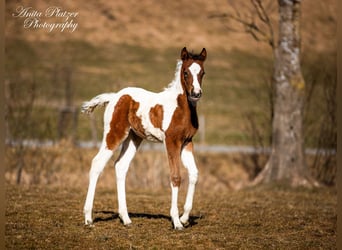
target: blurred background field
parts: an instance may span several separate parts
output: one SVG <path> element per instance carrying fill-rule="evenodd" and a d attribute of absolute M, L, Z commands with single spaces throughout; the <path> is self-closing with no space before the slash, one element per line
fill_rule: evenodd
<path fill-rule="evenodd" d="M 9 136 L 16 138 L 22 136 L 27 139 L 58 139 L 58 130 L 57 126 L 60 109 L 64 107 L 67 98 L 71 100 L 71 105 L 78 109 L 83 101 L 87 100 L 100 93 L 107 92 L 115 92 L 126 86 L 137 86 L 154 91 L 161 91 L 173 78 L 176 62 L 179 56 L 179 48 L 168 48 L 163 50 L 125 45 L 108 45 L 97 47 L 84 41 L 61 42 L 57 44 L 48 42 L 32 43 L 20 40 L 11 40 L 6 47 L 8 61 L 6 65 L 7 85 L 7 92 L 9 103 L 14 105 L 15 113 L 25 112 L 28 107 L 26 102 L 32 101 L 32 108 L 28 125 L 24 135 L 19 135 L 15 133 L 16 119 L 20 114 L 9 114 L 8 120 Z M 253 118 L 266 144 L 270 129 L 269 118 L 270 101 L 269 96 L 269 81 L 272 64 L 271 56 L 235 49 L 228 51 L 210 50 L 206 70 L 206 76 L 203 88 L 205 94 L 199 105 L 199 114 L 205 116 L 205 142 L 210 144 L 249 145 L 253 143 L 249 129 L 249 118 Z M 307 132 L 306 143 L 307 147 L 314 147 L 317 140 L 318 132 L 327 112 L 324 100 L 324 90 L 327 84 L 326 80 L 334 78 L 335 59 L 333 54 L 313 51 L 303 58 L 303 69 L 309 85 L 315 84 L 313 91 L 310 95 L 310 102 L 307 106 L 306 123 Z M 78 140 L 89 140 L 91 136 L 88 117 L 80 114 L 76 132 Z M 95 113 L 98 135 L 102 133 L 102 118 L 103 110 L 99 110 Z M 70 133 L 68 126 L 65 133 Z M 68 90 L 68 81 L 70 85 Z"/>

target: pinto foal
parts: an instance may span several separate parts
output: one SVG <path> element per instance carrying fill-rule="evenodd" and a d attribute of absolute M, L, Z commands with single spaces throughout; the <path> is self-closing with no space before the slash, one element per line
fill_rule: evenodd
<path fill-rule="evenodd" d="M 140 88 L 125 88 L 116 93 L 105 93 L 97 96 L 82 105 L 82 112 L 90 113 L 99 105 L 107 105 L 104 114 L 104 127 L 103 140 L 98 153 L 93 159 L 89 175 L 89 186 L 84 208 L 85 224 L 92 224 L 92 210 L 97 180 L 100 174 L 116 149 L 122 144 L 121 152 L 115 164 L 118 199 L 118 213 L 124 225 L 129 225 L 131 221 L 128 214 L 126 202 L 125 182 L 126 176 L 130 163 L 143 139 L 151 141 L 164 143 L 168 157 L 170 169 L 172 196 L 170 215 L 175 229 L 183 229 L 183 224 L 187 223 L 192 206 L 198 173 L 193 154 L 193 144 L 192 139 L 198 128 L 198 119 L 196 109 L 196 105 L 202 94 L 201 85 L 204 72 L 203 64 L 206 58 L 206 52 L 205 48 L 198 54 L 191 54 L 184 47 L 181 52 L 181 60 L 178 60 L 174 79 L 165 90 L 159 93 L 150 92 Z M 178 190 L 181 182 L 180 171 L 181 161 L 187 169 L 189 176 L 189 184 L 183 214 L 179 219 L 178 204 Z"/>

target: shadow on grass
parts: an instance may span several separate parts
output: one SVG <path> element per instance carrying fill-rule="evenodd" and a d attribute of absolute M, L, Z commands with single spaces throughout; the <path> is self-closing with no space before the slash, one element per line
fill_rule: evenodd
<path fill-rule="evenodd" d="M 94 223 L 101 222 L 110 221 L 114 220 L 119 219 L 121 220 L 118 213 L 111 211 L 94 211 L 94 214 L 98 214 L 100 216 L 96 216 L 93 221 Z M 167 220 L 171 222 L 172 221 L 170 216 L 162 214 L 158 214 L 138 213 L 129 213 L 130 218 L 137 218 L 156 219 L 163 219 Z M 189 219 L 188 224 L 184 225 L 187 229 L 187 227 L 191 227 L 198 224 L 197 220 L 203 218 L 203 216 L 198 216 L 194 215 L 196 216 L 190 216 Z M 101 215 L 99 214 L 103 214 L 103 216 Z"/>

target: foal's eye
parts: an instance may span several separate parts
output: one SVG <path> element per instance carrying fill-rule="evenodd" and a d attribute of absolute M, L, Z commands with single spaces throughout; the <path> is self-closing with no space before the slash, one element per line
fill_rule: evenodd
<path fill-rule="evenodd" d="M 188 74 L 185 70 L 184 74 L 184 78 L 187 78 L 188 76 Z"/>

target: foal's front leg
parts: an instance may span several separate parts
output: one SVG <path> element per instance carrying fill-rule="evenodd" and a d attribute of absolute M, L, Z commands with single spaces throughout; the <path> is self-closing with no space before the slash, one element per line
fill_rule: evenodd
<path fill-rule="evenodd" d="M 184 212 L 180 219 L 180 221 L 185 225 L 188 221 L 190 212 L 192 208 L 194 194 L 195 192 L 195 187 L 198 177 L 198 169 L 197 169 L 193 154 L 193 144 L 194 143 L 190 142 L 183 148 L 181 155 L 182 162 L 185 167 L 187 168 L 189 177 L 189 184 L 185 203 L 184 208 Z"/>
<path fill-rule="evenodd" d="M 175 230 L 176 229 L 180 230 L 184 228 L 179 218 L 178 203 L 178 192 L 181 180 L 180 171 L 180 166 L 181 162 L 180 157 L 181 147 L 182 146 L 171 140 L 166 140 L 165 143 L 169 161 L 170 168 L 171 184 L 172 195 L 171 200 L 171 206 L 170 213 Z"/>

